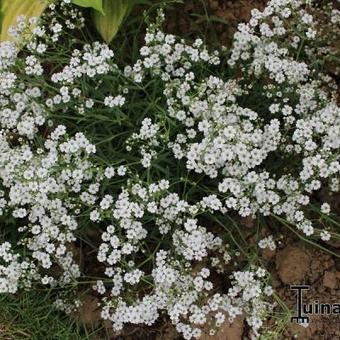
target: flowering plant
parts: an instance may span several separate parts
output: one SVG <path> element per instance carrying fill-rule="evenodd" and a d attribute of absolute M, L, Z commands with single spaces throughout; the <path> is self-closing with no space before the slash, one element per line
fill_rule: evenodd
<path fill-rule="evenodd" d="M 268 272 L 244 250 L 241 256 L 239 247 L 248 246 L 242 230 L 242 219 L 274 220 L 305 236 L 326 241 L 337 235 L 333 228 L 337 222 L 329 204 L 316 199 L 316 193 L 322 188 L 330 193 L 339 191 L 340 108 L 337 104 L 337 83 L 319 67 L 333 56 L 332 41 L 324 36 L 339 34 L 340 12 L 328 6 L 323 11 L 328 26 L 320 26 L 313 7 L 302 0 L 270 0 L 263 12 L 254 9 L 249 23 L 239 25 L 231 50 L 211 51 L 201 39 L 189 42 L 162 31 L 163 11 L 147 28 L 145 43 L 132 65 L 121 64 L 115 49 L 87 37 L 74 40 L 67 38 L 86 31 L 82 12 L 67 1 L 53 3 L 39 20 L 19 18 L 16 27 L 9 30 L 15 41 L 0 44 L 0 212 L 4 219 L 3 241 L 0 245 L 0 293 L 12 293 L 42 285 L 53 287 L 60 294 L 54 305 L 70 313 L 81 303 L 70 296 L 87 284 L 95 290 L 100 302 L 102 320 L 110 320 L 115 331 L 121 331 L 125 324 L 153 324 L 163 315 L 168 317 L 185 339 L 198 338 L 206 332 L 213 336 L 226 319 L 232 322 L 238 315 L 245 315 L 253 337 L 259 337 L 266 319 L 275 306 Z M 258 242 L 260 247 L 275 248 L 275 239 L 270 235 Z M 16 230 L 12 232 L 5 222 L 13 217 L 16 222 Z"/>
<path fill-rule="evenodd" d="M 67 0 L 63 2 L 68 4 L 73 3 L 81 7 L 90 8 L 92 9 L 93 21 L 97 30 L 103 39 L 108 43 L 112 40 L 117 33 L 120 26 L 124 19 L 137 0 Z M 8 29 L 15 24 L 16 18 L 21 15 L 28 17 L 40 17 L 48 5 L 53 0 L 2 0 L 0 3 L 0 10 L 1 14 L 0 19 L 0 25 L 1 41 L 9 40 Z"/>

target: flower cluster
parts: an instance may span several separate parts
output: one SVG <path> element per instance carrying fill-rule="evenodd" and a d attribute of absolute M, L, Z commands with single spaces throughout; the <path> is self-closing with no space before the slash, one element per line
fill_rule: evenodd
<path fill-rule="evenodd" d="M 88 280 L 101 298 L 101 317 L 112 322 L 115 331 L 121 331 L 126 324 L 153 324 L 165 313 L 185 339 L 198 338 L 207 331 L 212 336 L 228 318 L 231 323 L 239 314 L 245 316 L 253 337 L 258 338 L 266 317 L 273 307 L 267 271 L 251 263 L 245 268 L 237 258 L 231 230 L 238 217 L 272 216 L 296 227 L 307 235 L 317 234 L 325 242 L 333 235 L 326 227 L 316 233 L 309 207 L 318 205 L 321 218 L 332 218 L 332 206 L 325 202 L 315 202 L 315 193 L 322 188 L 339 192 L 340 109 L 337 104 L 336 85 L 330 76 L 319 71 L 317 60 L 325 62 L 334 49 L 322 39 L 331 36 L 330 31 L 322 30 L 312 7 L 302 0 L 270 0 L 263 12 L 254 9 L 249 23 L 239 25 L 231 51 L 210 51 L 200 38 L 190 43 L 159 29 L 162 16 L 148 28 L 139 59 L 132 65 L 119 67 L 111 47 L 99 42 L 70 42 L 65 32 L 84 27 L 84 17 L 67 0 L 50 5 L 46 16 L 39 21 L 19 18 L 17 27 L 11 30 L 15 41 L 0 43 L 0 214 L 4 220 L 16 219 L 15 240 L 8 241 L 6 224 L 0 245 L 0 293 L 15 293 L 21 288 L 32 288 L 34 284 L 65 288 L 70 282 L 76 291 L 77 282 Z M 84 248 L 88 253 L 88 260 L 98 267 L 93 276 L 90 267 L 82 271 L 75 249 L 89 235 L 95 235 Z M 67 312 L 73 311 L 80 303 L 59 297 L 54 305 Z M 328 24 L 335 27 L 339 21 L 339 11 L 327 7 L 323 15 L 329 14 Z M 258 247 L 276 249 L 273 235 L 259 241 Z M 67 44 L 55 52 L 55 45 L 62 37 Z M 114 140 L 107 149 L 101 146 Z"/>
<path fill-rule="evenodd" d="M 6 242 L 1 244 L 1 292 L 15 292 L 21 287 L 30 287 L 33 282 L 40 282 L 45 285 L 65 285 L 80 276 L 80 269 L 74 258 L 70 245 L 76 240 L 74 232 L 79 226 L 76 217 L 83 208 L 80 204 L 80 194 L 88 184 L 95 181 L 95 173 L 88 157 L 96 151 L 94 147 L 80 131 L 72 137 L 68 137 L 65 126 L 59 125 L 52 129 L 47 126 L 48 109 L 43 102 L 43 89 L 25 80 L 26 76 L 42 76 L 43 70 L 36 56 L 32 54 L 26 57 L 23 72 L 19 77 L 18 64 L 18 56 L 21 32 L 16 42 L 2 42 L 0 48 L 0 76 L 3 80 L 0 92 L 0 177 L 1 185 L 0 214 L 7 218 L 11 216 L 17 220 L 17 244 Z M 39 33 L 48 29 L 36 25 L 32 33 L 33 37 L 27 47 L 31 52 L 35 50 L 34 45 L 46 37 Z M 19 18 L 18 29 L 24 30 L 28 29 L 23 19 Z M 56 24 L 52 21 L 49 28 L 54 30 Z M 30 20 L 30 25 L 38 22 Z M 74 16 L 74 10 L 69 14 Z"/>
<path fill-rule="evenodd" d="M 46 139 L 43 148 L 33 150 L 26 144 L 11 147 L 5 139 L 1 140 L 1 153 L 0 160 L 1 170 L 0 177 L 6 193 L 2 198 L 1 210 L 3 214 L 9 213 L 18 220 L 23 220 L 25 224 L 17 228 L 18 232 L 24 235 L 18 243 L 24 245 L 30 253 L 29 259 L 25 259 L 25 269 L 29 271 L 31 267 L 40 267 L 45 270 L 52 269 L 54 262 L 62 267 L 63 277 L 58 279 L 60 283 L 66 283 L 80 275 L 78 265 L 74 262 L 72 252 L 67 246 L 76 240 L 73 232 L 78 226 L 75 215 L 80 212 L 79 199 L 79 194 L 83 189 L 83 185 L 93 179 L 92 163 L 88 161 L 88 156 L 96 150 L 80 132 L 74 138 L 65 138 L 66 127 L 60 125 L 51 133 L 50 138 Z M 41 282 L 52 284 L 55 280 L 50 276 L 43 276 Z M 14 262 L 18 260 L 17 256 L 13 256 Z M 11 261 L 8 266 L 14 266 Z M 17 288 L 12 287 L 10 291 Z M 66 195 L 67 199 L 62 198 Z"/>
<path fill-rule="evenodd" d="M 120 330 L 125 323 L 152 325 L 157 320 L 162 311 L 166 311 L 178 332 L 182 333 L 185 339 L 198 337 L 203 333 L 201 328 L 208 321 L 213 333 L 215 327 L 222 324 L 226 316 L 232 319 L 246 310 L 250 313 L 248 321 L 255 333 L 261 326 L 264 312 L 269 310 L 270 306 L 266 301 L 263 288 L 265 271 L 258 269 L 257 274 L 249 272 L 235 274 L 236 279 L 234 287 L 229 291 L 228 295 L 212 294 L 214 284 L 209 279 L 211 272 L 209 268 L 209 254 L 215 254 L 214 263 L 223 247 L 223 241 L 201 226 L 195 216 L 207 209 L 207 204 L 202 201 L 193 206 L 181 199 L 175 194 L 168 191 L 169 183 L 163 180 L 158 183 L 153 183 L 144 188 L 141 183 L 132 184 L 119 195 L 115 202 L 111 196 L 105 196 L 100 203 L 101 210 L 96 210 L 96 220 L 108 219 L 113 221 L 102 235 L 103 242 L 98 250 L 98 261 L 106 264 L 105 274 L 110 278 L 104 281 L 100 279 L 93 288 L 105 296 L 102 317 L 113 322 L 114 329 Z M 145 258 L 147 253 L 144 244 L 152 237 L 159 241 L 153 245 L 155 265 L 148 269 L 151 258 Z M 152 291 L 140 298 L 138 288 L 143 280 L 147 283 L 151 279 L 153 283 Z M 133 305 L 121 299 L 128 291 L 135 296 Z M 205 263 L 204 267 L 193 272 L 191 266 L 192 261 Z M 221 262 L 228 263 L 229 259 L 225 253 Z M 173 247 L 168 249 L 167 245 L 172 243 Z M 144 221 L 148 220 L 148 228 Z M 237 295 L 243 294 L 242 299 Z"/>
<path fill-rule="evenodd" d="M 127 151 L 131 151 L 134 146 L 138 147 L 140 155 L 142 156 L 141 164 L 146 168 L 150 168 L 152 159 L 157 156 L 157 148 L 160 144 L 160 137 L 164 138 L 159 131 L 159 124 L 153 124 L 150 118 L 145 118 L 142 122 L 141 127 L 138 133 L 133 133 L 131 136 L 129 141 L 127 141 L 127 148 L 126 146 Z"/>
<path fill-rule="evenodd" d="M 242 216 L 254 216 L 259 212 L 266 216 L 272 214 L 281 215 L 309 236 L 315 232 L 312 224 L 302 211 L 309 202 L 311 193 L 319 189 L 324 181 L 338 181 L 340 166 L 338 154 L 340 139 L 340 109 L 337 105 L 334 92 L 325 91 L 325 85 L 333 85 L 331 79 L 321 75 L 321 81 L 314 79 L 315 70 L 304 61 L 297 61 L 304 48 L 304 43 L 288 49 L 284 47 L 288 33 L 284 26 L 291 26 L 291 22 L 301 21 L 299 28 L 307 40 L 313 39 L 316 24 L 311 26 L 313 17 L 303 8 L 304 1 L 270 1 L 263 13 L 254 9 L 250 22 L 239 26 L 229 61 L 230 66 L 237 68 L 244 74 L 258 78 L 265 84 L 263 88 L 255 89 L 245 80 L 237 77 L 227 80 L 211 75 L 202 79 L 196 77 L 195 69 L 203 64 L 207 66 L 220 64 L 217 53 L 209 54 L 200 40 L 195 41 L 192 46 L 176 40 L 172 35 L 167 35 L 151 28 L 146 36 L 146 46 L 141 49 L 142 58 L 131 68 L 126 68 L 125 74 L 139 82 L 149 74 L 162 79 L 169 117 L 174 118 L 182 129 L 168 145 L 172 149 L 175 159 L 186 159 L 186 168 L 219 180 L 218 190 L 224 198 L 222 202 L 222 212 L 235 209 Z M 297 158 L 295 164 L 282 175 L 273 172 L 273 157 L 283 164 L 291 157 Z M 253 93 L 264 99 L 261 108 L 253 100 Z M 269 19 L 273 24 L 267 25 Z"/>

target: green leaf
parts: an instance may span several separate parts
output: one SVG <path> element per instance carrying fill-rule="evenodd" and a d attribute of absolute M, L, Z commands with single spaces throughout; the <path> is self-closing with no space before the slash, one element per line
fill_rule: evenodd
<path fill-rule="evenodd" d="M 47 2 L 43 0 L 1 0 L 1 30 L 0 41 L 10 40 L 11 38 L 8 34 L 8 30 L 11 26 L 15 26 L 17 22 L 17 17 L 21 15 L 25 15 L 27 17 L 40 17 L 47 5 Z"/>
<path fill-rule="evenodd" d="M 2 8 L 2 4 L 1 0 L 0 1 L 0 33 L 1 35 L 2 28 L 2 24 L 4 15 L 3 12 Z"/>
<path fill-rule="evenodd" d="M 105 15 L 98 12 L 94 12 L 94 23 L 96 28 L 106 43 L 110 43 L 118 31 L 120 26 L 127 15 L 133 6 L 136 1 L 130 0 L 103 0 L 103 8 Z"/>
<path fill-rule="evenodd" d="M 103 5 L 103 0 L 73 0 L 72 2 L 77 5 L 82 7 L 91 8 L 95 9 L 96 11 L 101 12 L 104 16 Z M 115 0 L 111 0 L 113 1 Z"/>

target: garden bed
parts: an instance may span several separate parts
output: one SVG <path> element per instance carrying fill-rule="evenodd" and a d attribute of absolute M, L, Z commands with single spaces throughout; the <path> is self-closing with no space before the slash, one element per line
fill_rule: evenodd
<path fill-rule="evenodd" d="M 2 42 L 0 48 L 0 208 L 1 215 L 0 274 L 0 335 L 5 339 L 37 338 L 56 339 L 218 339 L 335 339 L 340 336 L 337 315 L 312 315 L 308 327 L 290 321 L 296 313 L 296 293 L 290 286 L 298 284 L 311 286 L 304 296 L 305 302 L 340 303 L 340 252 L 339 187 L 340 111 L 338 103 L 340 15 L 336 2 L 292 0 L 254 1 L 159 1 L 137 6 L 130 12 L 122 2 L 113 12 L 105 0 L 103 8 L 83 9 L 68 1 L 57 1 L 46 8 L 38 21 L 19 20 L 11 42 Z M 117 36 L 111 42 L 115 29 L 97 22 L 101 10 L 114 14 L 117 25 L 129 13 Z M 58 321 L 53 334 L 39 325 L 45 314 Z M 20 303 L 36 295 L 45 301 L 41 309 Z M 118 19 L 118 8 L 124 13 Z"/>

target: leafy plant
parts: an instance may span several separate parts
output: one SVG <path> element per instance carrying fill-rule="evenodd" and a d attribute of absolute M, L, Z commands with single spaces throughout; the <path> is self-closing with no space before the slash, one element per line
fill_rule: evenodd
<path fill-rule="evenodd" d="M 133 6 L 134 2 L 133 0 L 103 0 L 103 9 L 104 15 L 102 12 L 96 11 L 93 14 L 94 23 L 96 28 L 104 40 L 108 43 L 114 38 L 118 31 L 120 26 L 127 15 Z"/>
<path fill-rule="evenodd" d="M 101 36 L 106 43 L 110 43 L 117 33 L 124 19 L 134 5 L 135 1 L 131 0 L 74 0 L 72 1 L 75 5 L 86 8 L 90 8 L 93 11 L 92 16 L 95 26 Z M 1 8 L 1 14 L 0 18 L 1 28 L 1 32 L 0 41 L 9 40 L 10 38 L 8 31 L 10 27 L 15 25 L 18 16 L 23 15 L 27 17 L 40 17 L 44 11 L 48 4 L 48 1 L 40 0 L 0 0 Z"/>
<path fill-rule="evenodd" d="M 3 0 L 0 2 L 1 6 L 1 30 L 0 41 L 9 40 L 10 38 L 8 31 L 10 27 L 15 25 L 17 20 L 17 16 L 24 15 L 28 17 L 40 17 L 47 5 L 47 2 L 42 0 Z"/>
<path fill-rule="evenodd" d="M 100 12 L 102 12 L 102 14 L 104 14 L 103 9 L 103 0 L 73 0 L 72 2 L 77 5 L 83 7 L 88 8 L 92 8 Z"/>

